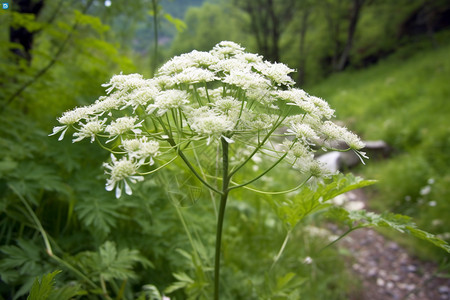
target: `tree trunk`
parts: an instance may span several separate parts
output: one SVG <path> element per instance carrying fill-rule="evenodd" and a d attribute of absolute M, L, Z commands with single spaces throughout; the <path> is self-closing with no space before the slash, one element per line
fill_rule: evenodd
<path fill-rule="evenodd" d="M 28 65 L 30 65 L 32 58 L 31 50 L 32 50 L 35 32 L 29 32 L 26 28 L 22 27 L 14 28 L 16 27 L 9 27 L 10 34 L 9 41 L 15 43 L 22 45 L 23 49 L 17 49 L 17 48 L 10 50 L 14 53 L 19 57 L 25 59 Z M 44 4 L 43 0 L 36 1 L 30 0 L 19 0 L 14 2 L 14 6 L 18 7 L 17 12 L 22 13 L 34 14 L 36 18 L 42 9 Z"/>
<path fill-rule="evenodd" d="M 336 67 L 337 71 L 341 71 L 345 68 L 348 63 L 351 49 L 353 44 L 354 34 L 356 30 L 358 20 L 359 20 L 361 9 L 364 3 L 364 0 L 354 0 L 352 10 L 348 32 L 345 47 L 341 55 L 338 63 Z"/>

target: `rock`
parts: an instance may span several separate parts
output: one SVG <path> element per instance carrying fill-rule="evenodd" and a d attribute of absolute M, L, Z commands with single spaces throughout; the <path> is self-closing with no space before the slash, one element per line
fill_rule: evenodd
<path fill-rule="evenodd" d="M 316 158 L 325 164 L 329 170 L 333 172 L 354 167 L 361 163 L 360 158 L 352 151 L 342 152 L 336 151 L 332 151 L 321 155 Z M 391 147 L 385 142 L 380 140 L 381 141 L 366 141 L 364 142 L 366 146 L 361 150 L 366 153 L 369 159 L 377 159 L 384 158 L 388 157 L 391 151 Z M 341 149 L 345 149 L 346 147 L 341 145 L 335 148 Z"/>

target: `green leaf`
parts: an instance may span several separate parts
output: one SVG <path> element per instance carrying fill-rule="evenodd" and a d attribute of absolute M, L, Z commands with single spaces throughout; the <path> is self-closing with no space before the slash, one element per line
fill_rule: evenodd
<path fill-rule="evenodd" d="M 97 32 L 100 33 L 106 32 L 110 29 L 108 25 L 104 25 L 101 21 L 100 18 L 85 14 L 77 10 L 75 10 L 75 17 L 78 24 L 83 25 L 88 25 Z"/>
<path fill-rule="evenodd" d="M 364 180 L 351 174 L 344 175 L 340 174 L 333 177 L 330 183 L 319 184 L 315 190 L 305 186 L 295 196 L 283 199 L 281 201 L 276 197 L 269 199 L 269 201 L 278 216 L 288 228 L 293 228 L 303 219 L 307 216 L 313 213 L 331 206 L 331 204 L 326 202 L 339 195 L 355 189 L 361 188 L 376 183 L 372 180 Z"/>
<path fill-rule="evenodd" d="M 22 275 L 34 276 L 40 273 L 42 264 L 40 252 L 40 247 L 28 240 L 18 239 L 17 242 L 17 246 L 13 245 L 7 245 L 0 247 L 0 251 L 3 255 L 3 257 L 0 261 L 0 270 L 2 280 L 8 283 L 11 283 L 17 279 Z M 12 273 L 7 271 L 14 271 Z"/>
<path fill-rule="evenodd" d="M 17 162 L 7 157 L 8 158 L 4 158 L 1 162 L 0 160 L 0 177 L 1 177 L 5 176 L 2 174 L 7 174 L 17 168 L 18 164 Z"/>
<path fill-rule="evenodd" d="M 272 295 L 272 299 L 298 299 L 298 293 L 299 287 L 308 279 L 300 277 L 296 274 L 291 271 L 283 276 L 277 278 L 275 288 L 271 291 Z"/>
<path fill-rule="evenodd" d="M 135 278 L 136 274 L 133 270 L 134 264 L 139 263 L 145 267 L 153 267 L 153 264 L 147 259 L 140 254 L 138 250 L 125 248 L 120 250 L 117 249 L 115 243 L 108 241 L 99 247 L 98 252 L 87 251 L 79 254 L 78 256 L 81 267 L 93 276 L 100 276 L 107 281 L 115 279 L 124 280 L 130 278 Z"/>
<path fill-rule="evenodd" d="M 179 289 L 185 288 L 194 283 L 194 280 L 187 275 L 187 274 L 183 272 L 181 273 L 174 273 L 173 275 L 178 281 L 172 284 L 163 291 L 167 294 L 169 294 Z"/>
<path fill-rule="evenodd" d="M 148 285 L 144 285 L 143 288 L 144 291 L 142 292 L 137 300 L 162 300 L 162 298 L 161 294 L 156 286 L 149 284 Z"/>
<path fill-rule="evenodd" d="M 80 219 L 87 228 L 92 227 L 105 233 L 109 233 L 116 225 L 118 218 L 124 217 L 117 211 L 119 207 L 119 202 L 115 201 L 103 201 L 97 197 L 88 198 L 84 199 L 80 202 L 75 204 L 75 209 Z"/>
<path fill-rule="evenodd" d="M 450 246 L 446 242 L 432 234 L 422 230 L 417 227 L 410 217 L 398 214 L 388 213 L 384 213 L 380 215 L 375 213 L 363 210 L 351 211 L 350 212 L 341 207 L 337 207 L 330 210 L 329 215 L 334 218 L 347 223 L 351 227 L 384 227 L 391 228 L 400 232 L 409 234 L 431 243 L 440 248 L 450 253 Z"/>
<path fill-rule="evenodd" d="M 48 298 L 48 300 L 68 300 L 72 299 L 76 296 L 82 295 L 86 295 L 87 293 L 86 291 L 82 290 L 80 286 L 78 284 L 74 285 L 72 284 L 74 283 L 69 283 L 70 285 L 59 288 L 52 291 Z"/>
<path fill-rule="evenodd" d="M 27 31 L 32 32 L 39 30 L 42 26 L 43 24 L 37 21 L 36 20 L 36 15 L 31 13 L 26 13 L 12 12 L 11 15 L 12 16 L 12 20 L 10 26 L 14 28 L 18 28 L 22 27 L 26 29 Z"/>
<path fill-rule="evenodd" d="M 176 30 L 179 32 L 183 32 L 187 27 L 187 25 L 183 20 L 176 18 L 169 14 L 164 14 L 165 19 L 171 23 L 171 24 L 175 26 Z"/>
<path fill-rule="evenodd" d="M 53 289 L 54 281 L 54 277 L 62 271 L 58 270 L 51 273 L 44 275 L 40 281 L 37 277 L 34 282 L 27 300 L 44 300 L 48 299 L 49 296 Z"/>

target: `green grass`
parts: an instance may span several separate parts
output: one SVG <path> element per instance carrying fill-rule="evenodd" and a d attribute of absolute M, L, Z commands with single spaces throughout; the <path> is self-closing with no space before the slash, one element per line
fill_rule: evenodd
<path fill-rule="evenodd" d="M 421 228 L 437 234 L 449 241 L 450 220 L 447 215 L 450 209 L 450 125 L 450 39 L 445 37 L 449 35 L 445 33 L 438 36 L 441 40 L 438 48 L 434 49 L 421 46 L 419 50 L 410 46 L 400 50 L 393 56 L 368 69 L 356 71 L 350 71 L 338 74 L 319 84 L 307 89 L 311 94 L 320 96 L 329 101 L 332 107 L 336 109 L 337 118 L 345 121 L 346 125 L 367 140 L 384 140 L 393 148 L 392 156 L 387 160 L 381 161 L 369 160 L 366 166 L 359 169 L 366 178 L 375 179 L 380 181 L 372 191 L 371 208 L 380 211 L 388 210 L 412 216 Z M 415 252 L 430 259 L 445 255 L 441 250 L 429 248 L 414 242 Z"/>

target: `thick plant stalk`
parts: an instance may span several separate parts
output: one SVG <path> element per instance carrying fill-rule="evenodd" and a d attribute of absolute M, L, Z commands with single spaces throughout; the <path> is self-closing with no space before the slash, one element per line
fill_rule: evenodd
<path fill-rule="evenodd" d="M 217 224 L 216 236 L 215 255 L 214 278 L 214 299 L 217 300 L 219 299 L 220 268 L 220 263 L 221 245 L 223 226 L 225 212 L 228 195 L 229 191 L 228 187 L 230 180 L 228 172 L 228 143 L 222 136 L 221 140 L 222 148 L 222 165 L 223 171 L 222 175 L 223 179 L 222 192 L 220 200 L 220 204 L 218 217 Z"/>

